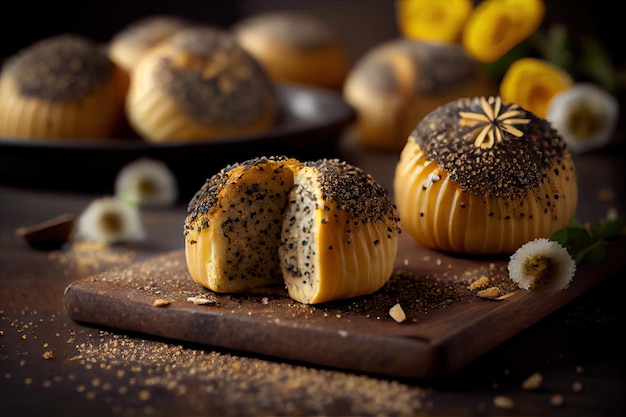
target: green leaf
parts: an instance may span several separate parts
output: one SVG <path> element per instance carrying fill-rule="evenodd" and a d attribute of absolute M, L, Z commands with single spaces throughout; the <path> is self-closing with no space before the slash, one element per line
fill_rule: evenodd
<path fill-rule="evenodd" d="M 622 219 L 618 218 L 619 219 L 612 220 L 602 224 L 598 233 L 599 235 L 603 236 L 607 239 L 612 239 L 617 237 L 617 236 L 626 234 L 626 219 Z"/>
<path fill-rule="evenodd" d="M 569 35 L 566 26 L 562 24 L 555 24 L 549 28 L 546 34 L 537 32 L 533 37 L 533 41 L 536 47 L 540 52 L 543 58 L 562 68 L 562 69 L 571 74 L 574 72 L 575 64 L 574 54 L 572 49 Z"/>
<path fill-rule="evenodd" d="M 606 256 L 607 246 L 620 235 L 626 235 L 626 219 L 616 218 L 606 218 L 595 224 L 583 225 L 578 219 L 573 219 L 568 226 L 555 232 L 551 235 L 550 240 L 557 242 L 566 248 L 568 252 L 573 258 L 577 265 L 587 262 L 599 262 Z"/>
<path fill-rule="evenodd" d="M 605 245 L 600 245 L 595 247 L 584 255 L 584 256 L 579 263 L 586 262 L 593 263 L 597 263 L 601 261 L 605 257 L 607 249 Z"/>
<path fill-rule="evenodd" d="M 568 233 L 566 228 L 558 230 L 551 235 L 550 240 L 554 241 L 562 245 L 562 246 L 566 246 Z"/>
<path fill-rule="evenodd" d="M 609 54 L 602 45 L 592 38 L 585 38 L 582 42 L 582 55 L 579 59 L 579 67 L 581 72 L 611 92 L 615 92 L 617 83 L 613 64 Z"/>

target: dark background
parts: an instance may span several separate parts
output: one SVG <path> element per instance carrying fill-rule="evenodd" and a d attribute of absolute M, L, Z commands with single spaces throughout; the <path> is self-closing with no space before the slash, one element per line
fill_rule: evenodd
<path fill-rule="evenodd" d="M 21 1 L 13 2 L 10 13 L 4 12 L 5 23 L 0 26 L 1 51 L 0 57 L 6 57 L 42 38 L 66 32 L 82 34 L 100 42 L 105 42 L 125 26 L 142 17 L 153 14 L 170 14 L 227 27 L 243 17 L 262 11 L 273 9 L 301 9 L 308 10 L 319 16 L 335 29 L 338 35 L 348 46 L 353 60 L 372 45 L 394 37 L 398 35 L 393 0 L 216 0 L 194 1 L 187 0 L 167 1 L 116 1 L 94 1 L 75 2 L 71 1 L 37 2 Z M 567 24 L 572 34 L 581 37 L 591 34 L 602 42 L 609 50 L 616 66 L 623 66 L 626 47 L 622 45 L 626 38 L 622 16 L 617 7 L 619 3 L 606 0 L 546 0 L 547 11 L 544 26 L 556 20 Z"/>

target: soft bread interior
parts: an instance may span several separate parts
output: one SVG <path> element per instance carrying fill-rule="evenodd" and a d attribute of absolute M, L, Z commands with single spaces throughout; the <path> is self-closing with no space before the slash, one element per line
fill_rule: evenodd
<path fill-rule="evenodd" d="M 313 304 L 373 293 L 382 287 L 392 274 L 397 252 L 397 239 L 389 237 L 389 231 L 385 225 L 359 219 L 338 207 L 334 201 L 325 200 L 316 179 L 318 173 L 314 168 L 306 167 L 297 173 L 285 212 L 282 228 L 282 239 L 279 249 L 279 257 L 282 263 L 282 274 L 290 297 L 303 303 Z"/>
<path fill-rule="evenodd" d="M 293 184 L 293 172 L 282 162 L 269 162 L 262 166 L 256 165 L 246 169 L 242 166 L 233 169 L 229 174 L 229 178 L 219 193 L 217 204 L 209 208 L 204 218 L 213 223 L 189 233 L 186 239 L 186 254 L 190 272 L 196 282 L 216 292 L 240 292 L 256 287 L 281 284 L 282 280 L 278 258 L 278 247 L 280 239 L 282 216 L 288 193 Z"/>
<path fill-rule="evenodd" d="M 185 227 L 187 264 L 191 275 L 196 282 L 216 292 L 233 293 L 276 284 L 285 285 L 291 298 L 302 303 L 313 304 L 369 294 L 381 288 L 391 277 L 396 257 L 399 231 L 395 209 L 381 188 L 369 194 L 363 187 L 376 186 L 370 181 L 352 183 L 353 188 L 360 183 L 359 194 L 353 197 L 365 200 L 354 202 L 362 212 L 347 209 L 337 202 L 335 192 L 347 192 L 350 186 L 341 182 L 329 184 L 325 175 L 315 166 L 309 166 L 292 159 L 287 162 L 268 159 L 260 164 L 245 164 L 220 172 L 225 176 L 208 182 L 190 204 L 195 207 L 187 219 Z M 358 176 L 357 171 L 325 161 L 337 175 Z M 321 184 L 325 178 L 326 193 Z M 370 198 L 377 198 L 372 204 L 368 204 Z"/>

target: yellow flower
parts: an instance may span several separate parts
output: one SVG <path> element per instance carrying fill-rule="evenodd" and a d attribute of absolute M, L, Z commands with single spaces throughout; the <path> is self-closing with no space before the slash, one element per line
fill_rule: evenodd
<path fill-rule="evenodd" d="M 546 117 L 548 105 L 553 97 L 558 93 L 567 89 L 573 85 L 573 80 L 568 73 L 556 66 L 544 60 L 533 58 L 523 58 L 516 61 L 509 67 L 500 84 L 500 95 L 504 103 L 514 103 L 542 118 Z"/>
<path fill-rule="evenodd" d="M 462 35 L 462 42 L 467 52 L 477 60 L 484 63 L 493 63 L 535 32 L 539 26 L 545 14 L 545 6 L 542 0 L 485 0 L 478 4 L 466 23 Z"/>
<path fill-rule="evenodd" d="M 473 9 L 473 2 L 469 0 L 397 0 L 396 7 L 399 27 L 404 37 L 408 39 L 452 43 L 459 42 L 463 28 Z"/>

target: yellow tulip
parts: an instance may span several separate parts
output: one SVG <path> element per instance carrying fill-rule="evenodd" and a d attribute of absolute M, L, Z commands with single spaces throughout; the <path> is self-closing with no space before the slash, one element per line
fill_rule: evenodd
<path fill-rule="evenodd" d="M 556 94 L 567 89 L 572 86 L 574 81 L 569 74 L 562 69 L 544 60 L 533 58 L 523 58 L 513 62 L 504 75 L 499 87 L 501 99 L 506 103 L 515 103 L 539 117 L 546 118 L 548 104 Z"/>
<path fill-rule="evenodd" d="M 473 0 L 397 0 L 396 7 L 399 29 L 405 38 L 414 40 L 435 41 L 450 43 L 455 43 L 460 41 L 463 28 L 473 9 Z"/>
<path fill-rule="evenodd" d="M 491 63 L 496 61 L 535 32 L 543 19 L 545 12 L 545 6 L 542 0 L 485 0 L 478 4 L 468 19 L 462 33 L 462 42 L 467 52 L 477 60 L 484 63 Z"/>

